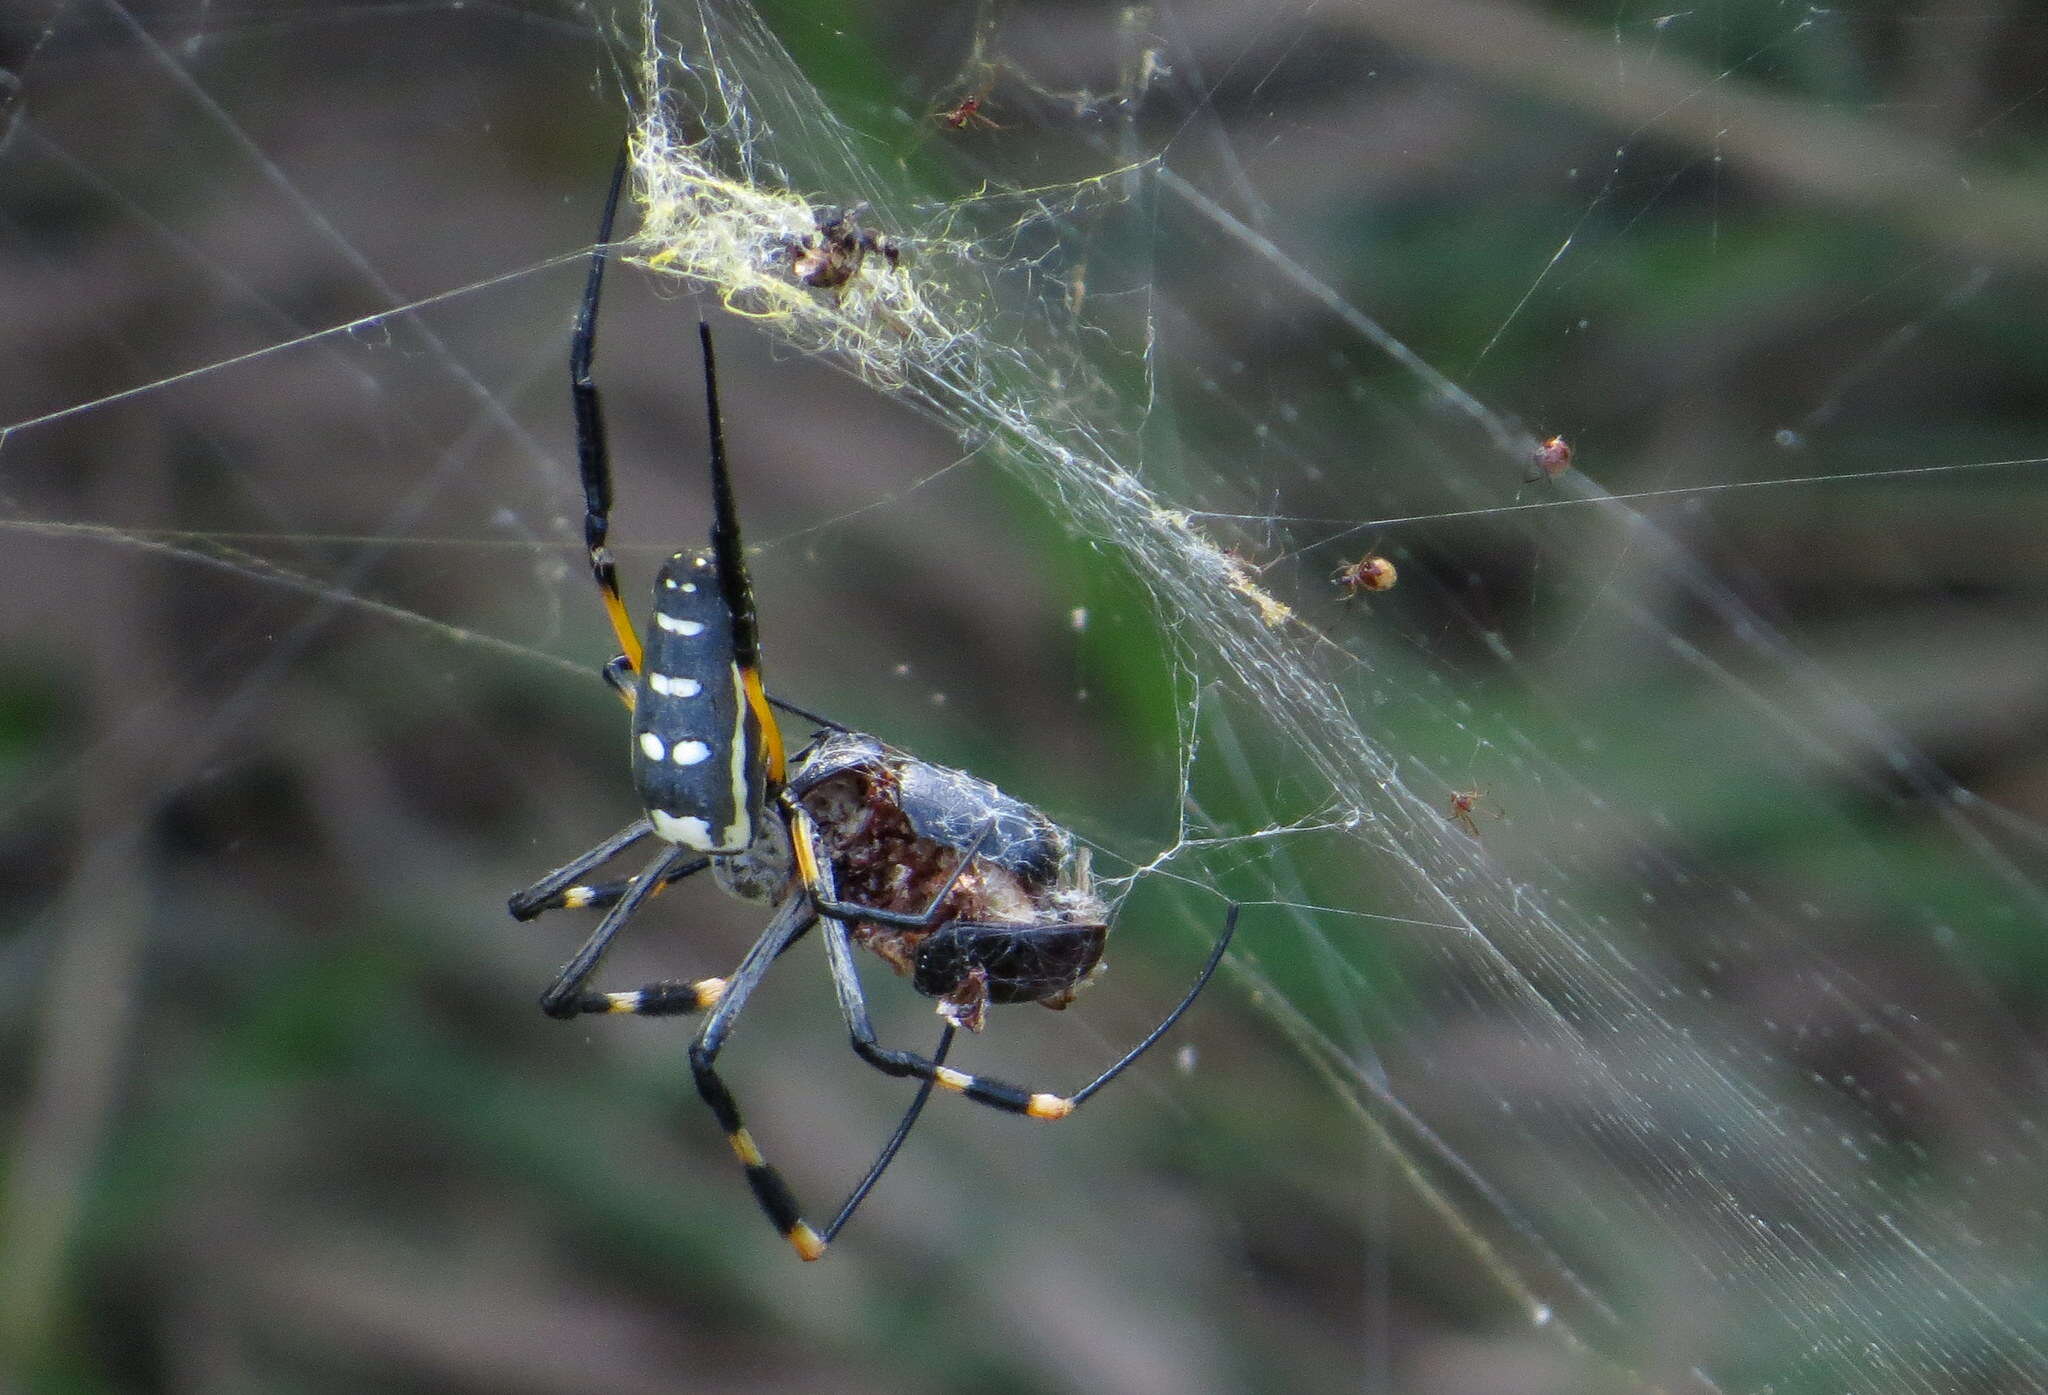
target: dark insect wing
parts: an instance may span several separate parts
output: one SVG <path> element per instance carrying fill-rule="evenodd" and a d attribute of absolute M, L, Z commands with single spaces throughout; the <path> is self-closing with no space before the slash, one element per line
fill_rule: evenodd
<path fill-rule="evenodd" d="M 1053 886 L 1070 850 L 1070 837 L 1038 811 L 992 784 L 964 772 L 916 759 L 863 733 L 833 730 L 822 734 L 797 757 L 789 785 L 789 795 L 801 800 L 838 775 L 856 773 L 891 786 L 890 798 L 919 836 L 947 848 L 964 849 L 980 835 L 977 860 L 1007 869 L 1033 888 Z"/>
<path fill-rule="evenodd" d="M 916 832 L 948 847 L 966 847 L 984 826 L 989 827 L 976 856 L 1012 872 L 1031 887 L 1051 887 L 1069 853 L 1069 837 L 1035 809 L 987 782 L 955 769 L 905 758 L 900 775 L 900 805 Z"/>
<path fill-rule="evenodd" d="M 1000 1005 L 1056 999 L 1061 1006 L 1100 960 L 1108 927 L 1102 922 L 1021 925 L 983 924 L 954 921 L 940 927 L 918 945 L 913 980 L 916 992 L 941 999 L 957 991 L 977 971 L 984 975 L 987 1000 Z"/>
<path fill-rule="evenodd" d="M 791 796 L 800 798 L 836 775 L 862 768 L 882 769 L 888 758 L 888 749 L 877 739 L 864 733 L 836 729 L 821 732 L 796 756 L 787 789 Z"/>
<path fill-rule="evenodd" d="M 735 627 L 709 552 L 672 556 L 657 578 L 634 711 L 631 754 L 634 783 L 658 837 L 699 852 L 738 853 L 752 844 L 765 796 L 766 777 L 760 723 L 747 697 L 735 650 Z"/>

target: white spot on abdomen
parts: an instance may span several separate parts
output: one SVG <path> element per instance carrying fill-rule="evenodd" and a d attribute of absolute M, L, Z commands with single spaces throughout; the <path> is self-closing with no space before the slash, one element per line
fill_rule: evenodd
<path fill-rule="evenodd" d="M 656 619 L 660 628 L 666 631 L 687 637 L 691 637 L 701 634 L 706 627 L 698 621 L 673 617 L 664 613 L 657 613 Z"/>
<path fill-rule="evenodd" d="M 669 842 L 698 851 L 717 851 L 711 840 L 709 826 L 703 818 L 692 816 L 678 817 L 659 810 L 649 809 L 649 819 L 657 835 Z"/>
<path fill-rule="evenodd" d="M 697 680 L 686 677 L 675 677 L 651 672 L 648 676 L 648 686 L 656 695 L 679 697 L 694 697 L 702 691 L 701 685 Z"/>
<path fill-rule="evenodd" d="M 649 760 L 658 762 L 664 759 L 666 753 L 662 739 L 656 733 L 646 732 L 640 735 L 639 741 L 641 749 Z"/>
<path fill-rule="evenodd" d="M 712 750 L 705 742 L 694 740 L 676 742 L 672 749 L 672 760 L 679 766 L 695 765 L 709 759 Z"/>

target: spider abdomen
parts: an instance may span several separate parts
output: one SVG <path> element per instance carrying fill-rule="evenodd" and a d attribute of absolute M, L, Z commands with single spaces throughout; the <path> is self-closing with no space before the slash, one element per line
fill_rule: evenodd
<path fill-rule="evenodd" d="M 765 795 L 766 765 L 760 722 L 747 700 L 735 646 L 733 623 L 710 553 L 676 554 L 663 566 L 655 584 L 653 614 L 646 631 L 644 664 L 638 679 L 632 727 L 632 771 L 635 788 L 659 837 L 701 853 L 741 853 L 753 844 Z"/>

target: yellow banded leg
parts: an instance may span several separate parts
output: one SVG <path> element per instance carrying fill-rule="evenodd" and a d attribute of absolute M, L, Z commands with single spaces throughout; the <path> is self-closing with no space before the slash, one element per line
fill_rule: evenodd
<path fill-rule="evenodd" d="M 856 1053 L 871 1066 L 893 1077 L 916 1076 L 983 1105 L 1041 1120 L 1062 1120 L 1146 1053 L 1184 1015 L 1215 973 L 1235 932 L 1239 908 L 1234 902 L 1227 910 L 1224 928 L 1197 978 L 1179 1003 L 1133 1048 L 1090 1083 L 1069 1096 L 1030 1091 L 1013 1084 L 952 1069 L 915 1053 L 884 1048 L 877 1040 L 853 960 L 853 951 L 847 927 L 835 918 L 823 921 L 830 970 Z"/>
<path fill-rule="evenodd" d="M 826 1242 L 804 1219 L 793 1192 L 774 1167 L 767 1163 L 743 1121 L 734 1098 L 713 1069 L 713 1055 L 701 1040 L 691 1049 L 691 1063 L 698 1090 L 725 1133 L 730 1147 L 744 1168 L 747 1182 L 762 1210 L 804 1261 L 820 1259 L 826 1251 Z"/>
<path fill-rule="evenodd" d="M 723 996 L 727 981 L 718 977 L 694 981 L 662 981 L 629 991 L 584 993 L 571 1005 L 574 1013 L 657 1016 L 689 1015 L 713 1009 Z"/>
<path fill-rule="evenodd" d="M 735 1020 L 777 956 L 815 923 L 816 917 L 805 896 L 792 896 L 783 904 L 732 975 L 688 1054 L 697 1090 L 713 1114 L 743 1168 L 758 1205 L 803 1260 L 820 1259 L 826 1251 L 826 1240 L 802 1217 L 801 1208 L 788 1184 L 765 1158 L 744 1123 L 736 1101 L 715 1070 L 716 1059 Z"/>
<path fill-rule="evenodd" d="M 526 919 L 552 909 L 607 909 L 632 892 L 640 880 L 638 876 L 591 883 L 570 885 L 538 897 L 523 892 L 529 899 L 520 903 Z M 655 895 L 666 887 L 709 866 L 709 859 L 699 858 L 679 865 L 665 876 L 661 886 L 655 887 Z"/>
<path fill-rule="evenodd" d="M 1178 1004 L 1139 1043 L 1087 1085 L 1069 1097 L 1028 1091 L 1005 1083 L 933 1065 L 930 1076 L 941 1086 L 981 1103 L 1042 1120 L 1064 1119 L 1096 1092 L 1102 1089 L 1159 1041 L 1187 1011 L 1215 973 L 1235 933 L 1240 907 L 1234 902 L 1227 907 L 1224 928 L 1196 980 Z"/>
<path fill-rule="evenodd" d="M 741 671 L 741 686 L 745 700 L 754 713 L 763 735 L 765 763 L 768 782 L 771 788 L 779 788 L 786 780 L 785 746 L 778 722 L 763 688 L 759 667 L 743 667 Z"/>
<path fill-rule="evenodd" d="M 842 921 L 828 918 L 822 922 L 831 974 L 856 1054 L 873 1067 L 893 1077 L 916 1077 L 990 1107 L 1048 1121 L 1069 1115 L 1080 1099 L 1029 1091 L 1008 1083 L 956 1070 L 913 1052 L 893 1050 L 879 1045 L 854 962 L 849 933 Z M 1127 1064 L 1135 1053 L 1111 1072 Z M 1089 1092 L 1104 1082 L 1099 1079 Z"/>
<path fill-rule="evenodd" d="M 643 649 L 619 589 L 615 564 L 607 547 L 601 544 L 591 549 L 590 558 L 593 574 L 599 587 L 607 616 L 620 643 L 621 655 L 629 671 L 637 673 L 643 665 Z"/>
<path fill-rule="evenodd" d="M 547 1015 L 560 1019 L 572 1018 L 585 1011 L 583 987 L 614 937 L 650 896 L 669 883 L 675 873 L 690 860 L 684 848 L 664 844 L 656 857 L 613 904 L 587 940 L 540 998 L 540 1006 Z M 513 909 L 516 916 L 522 907 L 515 897 Z"/>
<path fill-rule="evenodd" d="M 573 860 L 549 873 L 534 884 L 511 897 L 508 904 L 513 917 L 523 921 L 564 903 L 558 899 L 564 890 L 580 882 L 596 868 L 648 837 L 652 830 L 650 820 L 642 817 Z"/>
<path fill-rule="evenodd" d="M 638 672 L 644 652 L 620 593 L 614 559 L 607 544 L 612 496 L 609 456 L 601 400 L 593 376 L 597 314 L 614 220 L 628 162 L 628 152 L 623 146 L 614 168 L 590 262 L 585 291 L 571 336 L 569 362 L 579 470 L 585 498 L 585 541 L 589 564 L 607 615 L 629 667 Z"/>
<path fill-rule="evenodd" d="M 936 1067 L 929 1076 L 940 1088 L 965 1095 L 969 1099 L 1007 1111 L 1045 1120 L 1063 1119 L 1072 1112 L 1077 1102 L 1072 1099 L 1044 1092 L 1030 1092 L 1004 1082 L 944 1067 Z"/>
<path fill-rule="evenodd" d="M 633 661 L 626 653 L 620 653 L 609 660 L 602 671 L 602 676 L 630 713 L 637 708 L 637 671 Z"/>

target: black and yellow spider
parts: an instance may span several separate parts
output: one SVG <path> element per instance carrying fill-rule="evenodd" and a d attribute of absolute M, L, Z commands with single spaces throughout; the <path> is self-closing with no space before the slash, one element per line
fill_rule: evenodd
<path fill-rule="evenodd" d="M 511 914 L 524 921 L 552 908 L 608 908 L 600 924 L 540 999 L 544 1012 L 565 1019 L 588 1013 L 708 1014 L 688 1053 L 697 1088 L 728 1137 L 762 1209 L 806 1261 L 819 1258 L 891 1161 L 936 1085 L 998 1109 L 1042 1119 L 1064 1118 L 1137 1059 L 1186 1011 L 1214 973 L 1235 928 L 1236 907 L 1192 989 L 1149 1035 L 1095 1080 L 1069 1096 L 1038 1092 L 943 1065 L 958 1026 L 979 1031 L 987 1005 L 1026 1001 L 1063 1008 L 1097 969 L 1108 928 L 1108 908 L 1092 887 L 1086 855 L 1046 816 L 971 775 L 922 761 L 767 696 L 762 684 L 755 604 L 744 561 L 720 418 L 710 331 L 700 323 L 709 422 L 712 523 L 708 549 L 673 554 L 658 571 L 644 642 L 630 623 L 607 542 L 612 491 L 603 420 L 591 369 L 599 296 L 624 169 L 623 157 L 613 176 L 571 345 L 572 390 L 590 566 L 621 649 L 604 675 L 632 711 L 632 776 L 645 816 L 510 899 Z M 822 1232 L 806 1222 L 792 1192 L 752 1139 L 714 1064 L 736 1019 L 776 958 L 820 922 L 833 983 L 857 1054 L 883 1073 L 924 1083 L 868 1173 Z M 616 933 L 661 888 L 709 867 L 727 892 L 776 907 L 771 921 L 728 979 L 660 982 L 627 992 L 588 992 L 584 986 Z M 878 1044 L 853 956 L 856 945 L 872 949 L 938 1003 L 946 1024 L 930 1058 Z M 637 877 L 588 884 L 592 870 L 652 836 L 661 849 Z M 788 758 L 775 707 L 815 722 L 819 735 Z"/>

